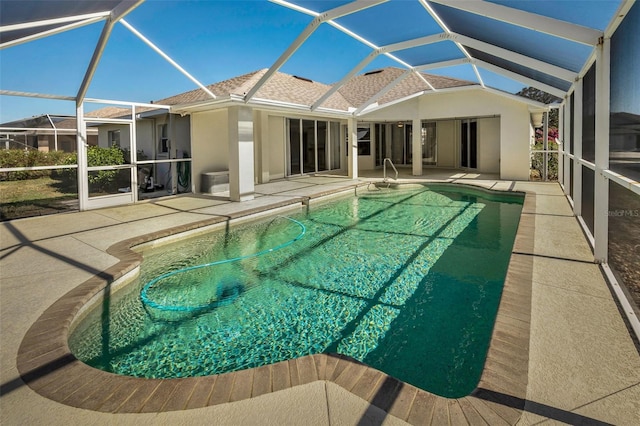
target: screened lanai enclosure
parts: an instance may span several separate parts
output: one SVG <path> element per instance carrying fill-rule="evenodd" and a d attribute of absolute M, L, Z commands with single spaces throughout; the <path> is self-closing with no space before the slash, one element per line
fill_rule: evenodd
<path fill-rule="evenodd" d="M 534 170 L 540 180 L 558 180 L 592 246 L 594 257 L 620 292 L 623 308 L 631 318 L 640 303 L 640 76 L 640 5 L 633 0 L 590 1 L 416 0 L 204 2 L 205 13 L 186 2 L 102 1 L 81 2 L 24 0 L 0 2 L 0 58 L 2 65 L 0 147 L 3 220 L 35 214 L 127 204 L 151 197 L 226 191 L 230 200 L 241 202 L 253 198 L 255 185 L 277 179 L 327 172 L 357 179 L 364 171 L 381 169 L 387 158 L 410 175 L 427 177 L 435 169 L 491 174 L 505 180 L 528 180 Z M 58 60 L 65 49 L 73 49 L 72 58 Z"/>

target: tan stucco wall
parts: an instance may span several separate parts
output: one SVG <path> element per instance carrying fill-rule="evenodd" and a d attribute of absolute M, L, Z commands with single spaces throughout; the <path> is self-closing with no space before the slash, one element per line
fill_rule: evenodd
<path fill-rule="evenodd" d="M 227 110 L 211 111 L 199 112 L 192 114 L 191 119 L 192 172 L 192 180 L 196 193 L 200 191 L 201 174 L 205 172 L 215 171 L 228 170 L 228 133 Z"/>
<path fill-rule="evenodd" d="M 270 179 L 276 179 L 283 178 L 285 175 L 285 122 L 285 118 L 281 116 L 276 116 L 270 115 L 268 119 L 268 131 L 269 141 L 268 145 L 269 163 L 269 175 Z"/>
<path fill-rule="evenodd" d="M 459 121 L 455 120 L 443 120 L 441 121 L 437 121 L 436 129 L 437 147 L 437 167 L 457 167 L 457 146 L 459 139 Z"/>
<path fill-rule="evenodd" d="M 410 120 L 414 118 L 427 118 L 421 116 L 419 109 L 420 107 L 420 102 L 418 98 L 413 98 L 386 108 L 374 111 L 358 118 L 359 121 L 371 122 L 380 121 L 401 121 Z"/>
<path fill-rule="evenodd" d="M 493 116 L 500 117 L 500 175 L 501 179 L 529 180 L 529 130 L 530 116 L 528 107 L 525 103 L 489 92 L 481 89 L 456 92 L 431 94 L 420 96 L 419 112 L 422 119 L 443 119 L 455 117 L 461 118 L 466 117 L 471 118 Z"/>
<path fill-rule="evenodd" d="M 154 159 L 154 153 L 156 149 L 154 146 L 155 137 L 154 136 L 154 120 L 136 120 L 136 137 L 137 151 L 142 150 L 147 159 Z"/>
<path fill-rule="evenodd" d="M 494 117 L 492 118 L 482 118 L 477 120 L 478 132 L 478 171 L 484 173 L 500 173 L 500 117 Z"/>
<path fill-rule="evenodd" d="M 177 151 L 177 157 L 182 159 L 185 152 L 189 156 L 191 156 L 190 137 L 190 118 L 187 116 L 182 117 L 178 116 L 174 116 L 172 120 L 172 133 L 170 134 L 171 142 L 172 157 L 176 155 L 176 149 Z"/>
<path fill-rule="evenodd" d="M 98 132 L 98 145 L 101 147 L 109 147 L 108 131 L 120 130 L 120 146 L 123 148 L 130 148 L 130 130 L 129 125 L 123 124 L 105 124 L 100 126 Z"/>

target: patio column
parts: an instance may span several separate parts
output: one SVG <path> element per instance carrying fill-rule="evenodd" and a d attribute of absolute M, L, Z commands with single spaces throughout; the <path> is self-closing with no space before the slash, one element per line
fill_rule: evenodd
<path fill-rule="evenodd" d="M 348 144 L 347 153 L 348 173 L 348 177 L 352 179 L 358 179 L 358 146 L 357 123 L 357 118 L 349 118 L 347 126 L 348 126 Z"/>
<path fill-rule="evenodd" d="M 423 174 L 422 153 L 422 136 L 421 119 L 413 119 L 412 122 L 412 174 L 415 176 L 420 176 Z"/>
<path fill-rule="evenodd" d="M 253 128 L 253 112 L 252 108 L 244 106 L 234 106 L 228 108 L 229 150 L 229 183 L 230 199 L 233 201 L 245 201 L 254 199 L 254 151 Z"/>
<path fill-rule="evenodd" d="M 595 176 L 594 199 L 594 260 L 598 263 L 606 263 L 608 256 L 608 220 L 609 198 L 609 185 L 608 180 L 602 172 L 609 169 L 609 138 L 610 124 L 609 120 L 610 92 L 610 38 L 604 38 L 602 43 L 597 46 L 596 53 L 596 95 L 595 128 Z"/>

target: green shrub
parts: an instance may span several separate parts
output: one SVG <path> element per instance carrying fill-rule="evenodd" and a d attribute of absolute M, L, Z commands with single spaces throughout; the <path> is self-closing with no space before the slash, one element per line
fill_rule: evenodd
<path fill-rule="evenodd" d="M 5 168 L 31 167 L 40 166 L 48 166 L 69 164 L 68 159 L 72 154 L 59 151 L 44 152 L 35 150 L 11 149 L 9 150 L 0 150 L 0 167 Z M 0 180 L 7 181 L 34 179 L 51 176 L 52 170 L 37 170 L 35 171 L 17 171 L 7 172 L 0 174 Z"/>
<path fill-rule="evenodd" d="M 89 146 L 87 149 L 87 163 L 88 167 L 115 165 L 119 165 L 124 164 L 124 155 L 122 150 L 118 146 L 113 146 L 109 148 L 105 148 L 97 146 Z M 92 187 L 96 189 L 106 188 L 115 180 L 118 170 L 104 170 L 94 173 L 89 173 L 89 182 Z M 77 171 L 74 169 L 68 169 L 59 174 L 66 186 L 74 185 L 77 178 Z M 77 164 L 77 153 L 74 153 L 67 158 L 67 164 Z"/>
<path fill-rule="evenodd" d="M 543 145 L 541 142 L 535 144 L 532 149 L 531 162 L 531 169 L 537 171 L 537 176 L 542 176 L 544 167 L 544 153 L 539 153 L 535 150 L 543 150 Z M 547 169 L 548 175 L 548 180 L 555 181 L 558 179 L 558 153 L 548 153 L 548 165 Z M 558 147 L 556 143 L 549 141 L 548 144 L 548 150 L 557 150 Z"/>

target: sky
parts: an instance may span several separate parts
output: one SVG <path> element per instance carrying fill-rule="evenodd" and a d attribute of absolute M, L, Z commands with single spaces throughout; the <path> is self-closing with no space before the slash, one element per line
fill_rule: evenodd
<path fill-rule="evenodd" d="M 126 21 L 139 31 L 202 83 L 206 85 L 271 66 L 311 21 L 313 17 L 267 1 L 175 0 L 147 0 L 127 16 Z M 0 50 L 0 89 L 75 97 L 104 23 L 99 23 L 24 44 Z M 174 68 L 122 25 L 118 24 L 114 29 L 88 91 L 87 97 L 144 102 L 160 99 L 197 88 L 195 84 Z M 371 52 L 371 48 L 324 23 L 285 64 L 280 71 L 328 84 L 338 81 Z M 380 45 L 396 42 L 402 39 L 441 32 L 437 24 L 428 22 L 426 12 L 417 1 L 405 2 L 401 13 L 394 6 L 395 1 L 365 10 L 357 18 L 350 16 L 339 19 L 339 23 Z M 75 115 L 74 102 L 0 96 L 0 123 L 46 113 Z M 433 59 L 442 60 L 461 58 L 463 54 L 450 41 L 398 53 L 405 61 L 415 61 L 419 55 L 426 55 Z M 589 8 L 570 9 L 577 3 L 555 1 L 556 13 L 565 14 L 581 24 L 597 27 L 607 20 L 588 12 Z M 513 93 L 523 88 L 523 84 L 483 70 L 481 75 L 485 84 Z M 428 72 L 478 82 L 470 65 L 429 71 Z M 313 1 L 299 0 L 298 4 L 316 10 L 339 6 L 346 1 Z M 549 13 L 544 0 L 519 2 L 519 7 L 538 13 Z M 403 66 L 382 54 L 362 71 L 391 66 Z M 514 0 L 493 0 L 508 5 Z M 609 9 L 615 10 L 618 0 L 614 0 Z"/>

